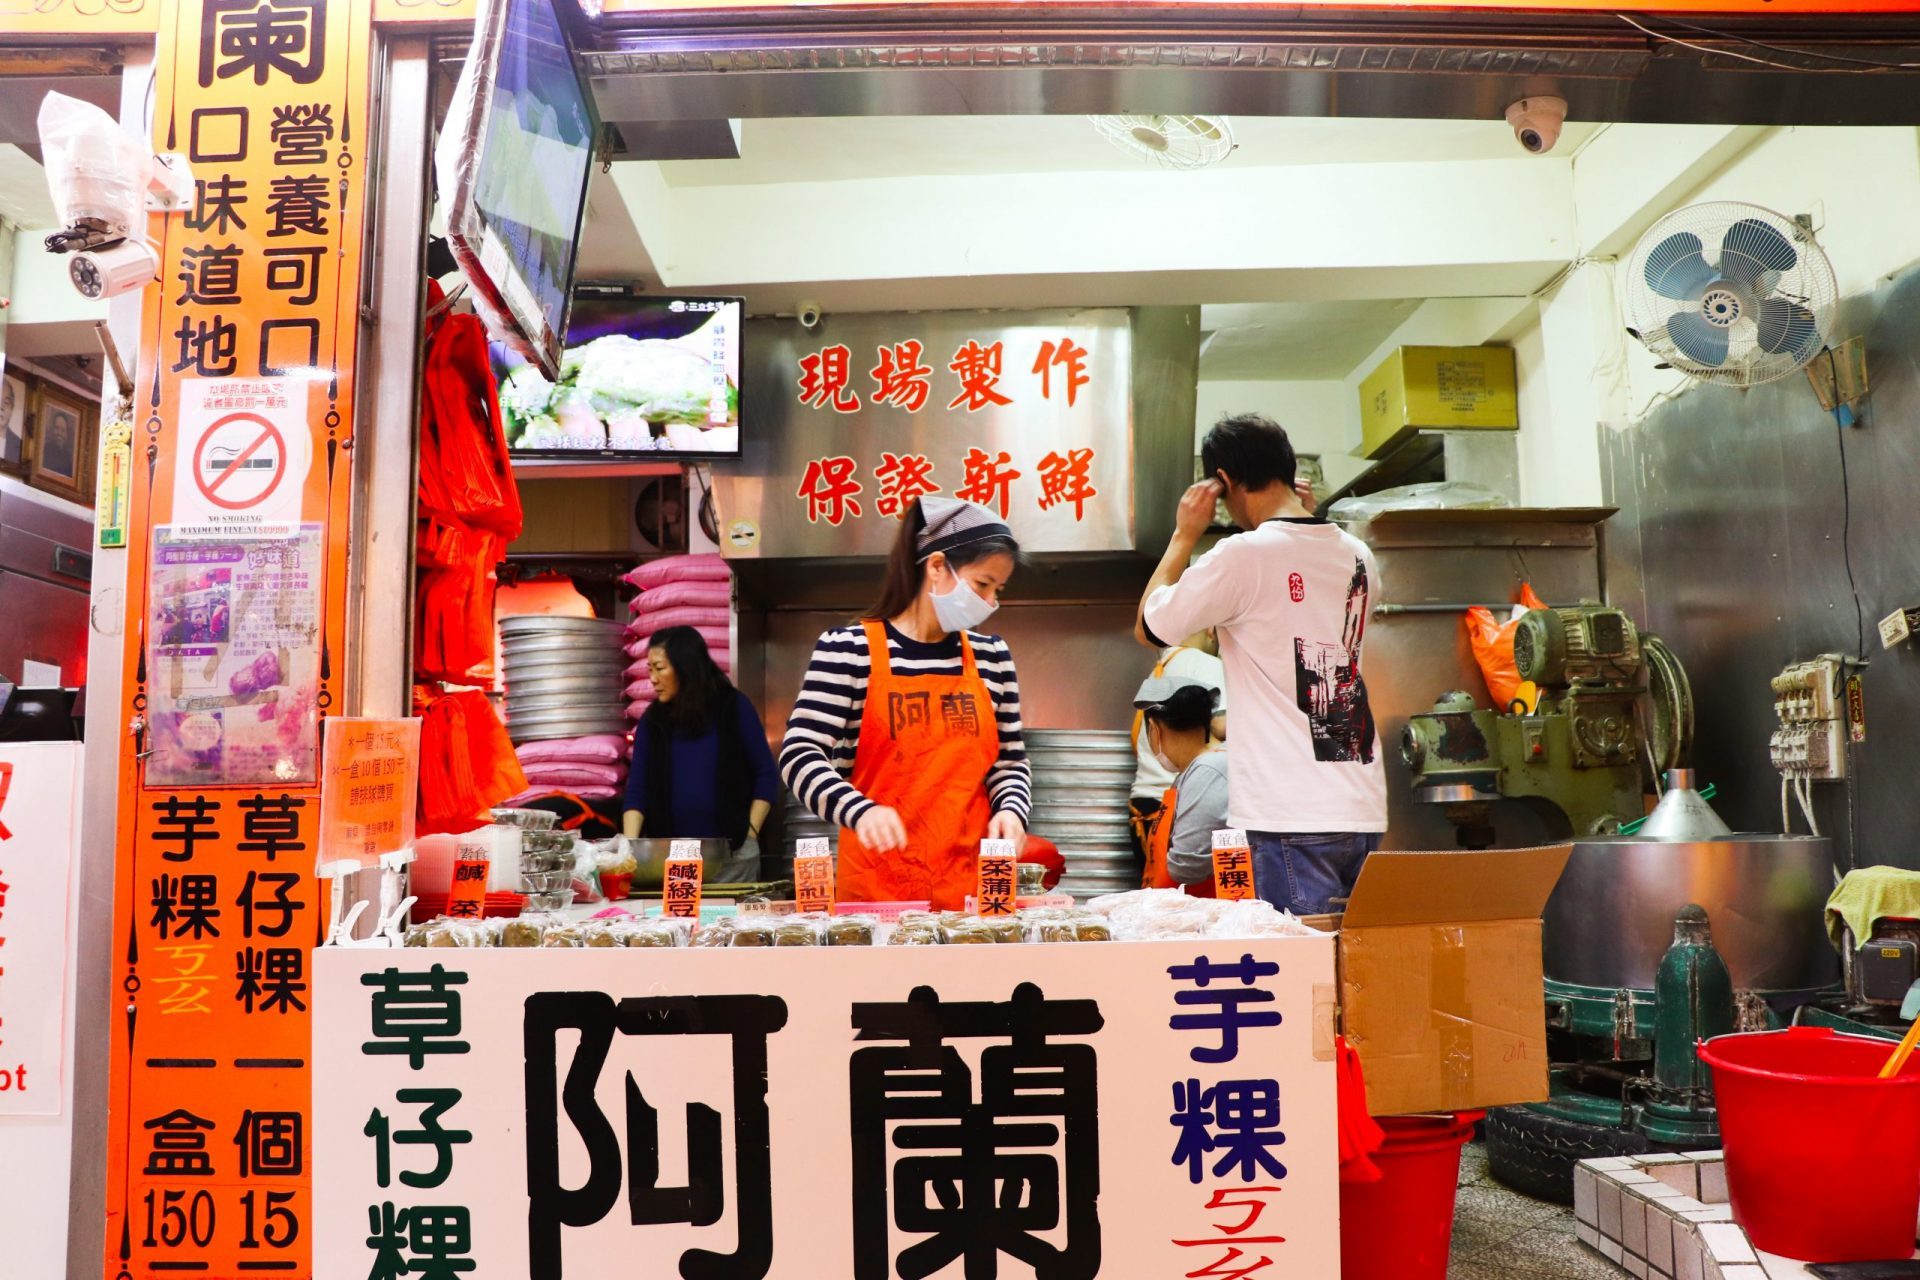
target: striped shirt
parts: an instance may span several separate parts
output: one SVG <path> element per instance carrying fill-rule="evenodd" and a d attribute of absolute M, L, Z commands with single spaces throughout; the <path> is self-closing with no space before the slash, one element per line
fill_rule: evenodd
<path fill-rule="evenodd" d="M 855 760 L 871 666 L 866 636 L 859 625 L 825 631 L 818 641 L 791 714 L 781 748 L 779 766 L 786 788 L 817 818 L 844 828 L 852 828 L 876 804 L 846 781 Z M 994 705 L 1000 745 L 998 757 L 985 780 L 993 811 L 1009 811 L 1026 821 L 1031 805 L 1030 773 L 1024 746 L 1017 676 L 1009 648 L 1000 637 L 967 632 L 977 669 Z M 909 639 L 888 624 L 889 667 L 896 676 L 960 676 L 964 669 L 957 635 L 930 644 Z"/>

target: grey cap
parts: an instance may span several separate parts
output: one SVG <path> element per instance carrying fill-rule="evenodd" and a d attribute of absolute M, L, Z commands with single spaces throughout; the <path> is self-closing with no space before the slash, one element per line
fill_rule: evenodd
<path fill-rule="evenodd" d="M 919 499 L 926 524 L 917 537 L 917 557 L 923 561 L 933 554 L 992 537 L 1012 538 L 1008 525 L 987 508 L 973 503 L 937 495 L 928 495 Z"/>
<path fill-rule="evenodd" d="M 1163 675 L 1146 679 L 1136 692 L 1133 705 L 1140 710 L 1164 704 L 1182 688 L 1197 687 L 1209 692 L 1213 705 L 1218 705 L 1221 690 L 1210 682 L 1192 677 Z"/>

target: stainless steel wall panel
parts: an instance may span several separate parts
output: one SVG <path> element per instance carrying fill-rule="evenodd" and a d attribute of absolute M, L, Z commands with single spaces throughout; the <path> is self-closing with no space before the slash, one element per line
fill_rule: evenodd
<path fill-rule="evenodd" d="M 1834 339 L 1864 334 L 1873 389 L 1860 428 L 1842 432 L 1800 376 L 1743 392 L 1699 386 L 1660 406 L 1644 423 L 1603 439 L 1610 498 L 1622 509 L 1610 547 L 1613 572 L 1623 589 L 1646 597 L 1645 617 L 1688 667 L 1701 708 L 1695 762 L 1702 781 L 1719 785 L 1716 807 L 1737 831 L 1779 830 L 1779 779 L 1767 759 L 1767 741 L 1775 722 L 1767 681 L 1789 662 L 1827 652 L 1854 653 L 1860 639 L 1844 548 L 1849 541 L 1871 665 L 1865 676 L 1867 741 L 1854 750 L 1850 784 L 1816 784 L 1816 811 L 1823 832 L 1835 836 L 1839 862 L 1920 867 L 1909 794 L 1920 757 L 1920 656 L 1911 645 L 1882 652 L 1874 623 L 1895 608 L 1920 604 L 1920 535 L 1912 485 L 1920 472 L 1920 375 L 1912 353 L 1920 347 L 1920 273 L 1908 272 L 1870 296 L 1844 303 Z M 1858 829 L 1857 856 L 1849 834 L 1849 797 Z M 1844 442 L 1851 503 L 1843 493 L 1841 449 Z"/>

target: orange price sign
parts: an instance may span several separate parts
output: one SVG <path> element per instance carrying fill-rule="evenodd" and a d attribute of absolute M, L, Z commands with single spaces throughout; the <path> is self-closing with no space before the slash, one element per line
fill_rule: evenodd
<path fill-rule="evenodd" d="M 1016 909 L 1017 877 L 1017 855 L 1012 841 L 996 840 L 982 840 L 980 848 L 975 904 L 976 914 L 985 917 L 1012 915 Z"/>
<path fill-rule="evenodd" d="M 491 866 L 491 850 L 485 843 L 462 841 L 455 858 L 446 914 L 452 918 L 477 920 L 482 918 Z"/>
<path fill-rule="evenodd" d="M 830 912 L 834 905 L 835 883 L 833 861 L 828 851 L 828 841 L 823 838 L 808 838 L 798 841 L 794 861 L 794 875 L 796 906 L 798 911 L 805 913 Z"/>
<path fill-rule="evenodd" d="M 1245 900 L 1255 896 L 1253 860 L 1246 833 L 1239 829 L 1223 829 L 1212 832 L 1212 854 L 1216 895 L 1223 900 Z"/>
<path fill-rule="evenodd" d="M 697 840 L 671 841 L 670 855 L 665 865 L 663 892 L 663 911 L 666 916 L 697 921 L 700 917 L 704 872 L 704 862 L 700 855 L 700 844 Z"/>

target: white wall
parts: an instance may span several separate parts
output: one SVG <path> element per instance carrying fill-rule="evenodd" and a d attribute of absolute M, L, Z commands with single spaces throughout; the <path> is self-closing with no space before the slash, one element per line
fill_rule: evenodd
<path fill-rule="evenodd" d="M 1351 456 L 1352 449 L 1359 443 L 1356 394 L 1339 380 L 1285 381 L 1210 381 L 1203 378 L 1197 389 L 1195 451 L 1208 429 L 1224 415 L 1249 412 L 1264 414 L 1285 427 L 1297 452 L 1320 454 L 1329 487 L 1338 488 L 1364 468 L 1364 462 Z"/>
<path fill-rule="evenodd" d="M 68 256 L 47 253 L 43 240 L 52 228 L 18 229 L 13 238 L 13 277 L 10 288 L 9 325 L 33 325 L 83 322 L 87 324 L 107 318 L 108 304 L 104 301 L 91 301 L 81 297 L 71 284 L 68 274 Z"/>

